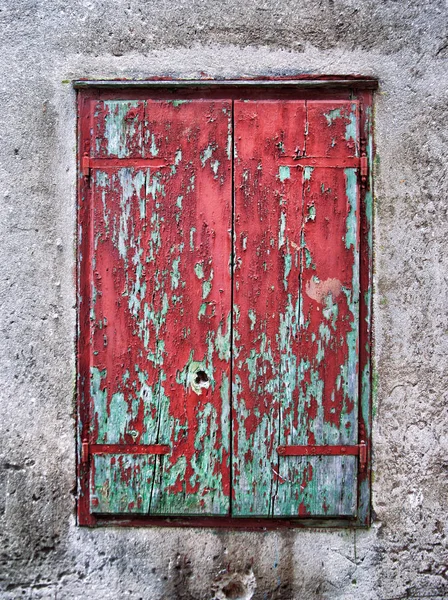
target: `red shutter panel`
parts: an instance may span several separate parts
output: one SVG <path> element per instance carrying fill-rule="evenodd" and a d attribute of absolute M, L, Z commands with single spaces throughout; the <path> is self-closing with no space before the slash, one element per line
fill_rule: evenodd
<path fill-rule="evenodd" d="M 233 477 L 234 493 L 233 514 L 240 516 L 355 516 L 357 500 L 358 438 L 359 223 L 358 156 L 359 121 L 357 102 L 281 101 L 235 102 L 235 230 L 236 248 L 234 288 L 234 366 Z"/>
<path fill-rule="evenodd" d="M 89 152 L 91 211 L 81 235 L 85 237 L 81 260 L 82 275 L 91 283 L 81 299 L 81 319 L 84 404 L 88 406 L 88 425 L 83 432 L 83 442 L 91 464 L 89 512 L 106 514 L 129 513 L 191 515 L 226 515 L 229 511 L 229 479 L 230 281 L 231 177 L 230 145 L 231 103 L 224 101 L 108 101 L 94 103 L 90 117 L 93 132 Z"/>

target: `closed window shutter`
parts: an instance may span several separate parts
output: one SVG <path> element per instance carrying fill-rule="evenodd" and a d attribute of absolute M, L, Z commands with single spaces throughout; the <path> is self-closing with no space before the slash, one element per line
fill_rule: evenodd
<path fill-rule="evenodd" d="M 104 517 L 237 517 L 234 522 L 255 518 L 339 518 L 368 520 L 365 429 L 369 399 L 360 400 L 360 387 L 368 394 L 368 360 L 364 358 L 364 380 L 360 383 L 360 333 L 368 340 L 368 303 L 360 294 L 360 280 L 369 283 L 369 263 L 360 276 L 362 232 L 366 118 L 359 99 L 214 99 L 118 98 L 104 95 L 80 97 L 79 312 L 79 425 L 80 523 L 93 524 Z"/>

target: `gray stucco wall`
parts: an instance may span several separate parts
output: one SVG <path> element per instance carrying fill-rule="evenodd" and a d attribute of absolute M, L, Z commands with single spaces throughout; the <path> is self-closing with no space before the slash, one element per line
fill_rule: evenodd
<path fill-rule="evenodd" d="M 0 4 L 1 74 L 0 299 L 1 305 L 0 598 L 109 599 L 176 599 L 249 598 L 266 599 L 398 600 L 448 597 L 447 508 L 448 236 L 447 203 L 448 10 L 444 0 L 283 0 L 176 0 L 70 0 L 3 0 Z M 154 75 L 197 77 L 201 71 L 213 76 L 313 73 L 358 73 L 380 77 L 381 87 L 376 97 L 375 280 L 375 378 L 379 385 L 374 400 L 374 523 L 369 530 L 242 532 L 184 529 L 89 529 L 75 526 L 75 470 L 74 401 L 75 369 L 75 214 L 76 148 L 75 93 L 68 81 L 76 78 L 143 77 Z M 242 573 L 239 581 L 224 589 L 226 573 Z"/>

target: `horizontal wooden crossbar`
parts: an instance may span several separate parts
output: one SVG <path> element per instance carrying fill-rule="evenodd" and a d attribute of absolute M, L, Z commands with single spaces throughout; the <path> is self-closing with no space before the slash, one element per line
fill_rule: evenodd
<path fill-rule="evenodd" d="M 311 445 L 294 445 L 286 446 L 287 445 L 277 447 L 277 452 L 282 456 L 303 456 L 326 455 L 358 455 L 360 452 L 360 445 L 348 445 L 344 446 L 340 445 L 327 445 L 323 446 Z"/>
<path fill-rule="evenodd" d="M 169 167 L 170 165 L 168 161 L 155 158 L 135 158 L 131 157 L 121 158 L 93 158 L 86 156 L 82 156 L 82 171 L 84 175 L 88 175 L 91 169 L 103 170 L 123 168 L 152 168 L 157 169 Z M 302 168 L 306 167 L 319 168 L 359 168 L 362 160 L 358 157 L 338 157 L 334 158 L 310 156 L 302 156 L 300 157 L 285 157 L 278 160 L 279 166 L 285 166 L 291 168 Z"/>
<path fill-rule="evenodd" d="M 153 168 L 157 169 L 171 166 L 164 160 L 149 158 L 135 158 L 131 157 L 123 158 L 92 158 L 88 156 L 82 156 L 82 171 L 84 175 L 88 175 L 90 170 L 95 169 L 104 170 L 122 168 Z"/>
<path fill-rule="evenodd" d="M 88 444 L 88 454 L 132 454 L 134 455 L 141 454 L 165 455 L 170 453 L 171 449 L 169 445 L 155 444 L 138 444 L 134 445 L 130 444 L 129 445 L 117 444 Z"/>
<path fill-rule="evenodd" d="M 285 166 L 293 168 L 296 167 L 341 168 L 358 168 L 362 160 L 358 157 L 338 157 L 332 158 L 328 157 L 306 156 L 301 156 L 299 157 L 287 157 L 278 159 L 278 164 L 281 166 Z"/>
<path fill-rule="evenodd" d="M 277 447 L 277 453 L 281 456 L 345 456 L 350 455 L 359 456 L 359 463 L 361 472 L 365 470 L 367 463 L 367 445 L 362 441 L 359 445 L 324 445 L 320 446 L 316 445 L 285 445 Z"/>

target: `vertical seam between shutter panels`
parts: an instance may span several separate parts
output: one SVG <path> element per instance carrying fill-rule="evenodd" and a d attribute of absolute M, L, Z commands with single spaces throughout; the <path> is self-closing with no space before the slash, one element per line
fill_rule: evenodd
<path fill-rule="evenodd" d="M 236 184 L 235 179 L 235 124 L 234 101 L 232 98 L 231 103 L 231 240 L 230 263 L 230 283 L 231 287 L 230 302 L 230 370 L 229 403 L 229 429 L 230 433 L 229 448 L 229 517 L 232 517 L 233 509 L 232 503 L 234 487 L 233 476 L 233 462 L 234 458 L 233 451 L 233 440 L 234 430 L 233 426 L 234 410 L 233 403 L 234 399 L 233 388 L 233 377 L 234 371 L 233 367 L 234 355 L 234 282 L 235 250 L 235 188 Z"/>

